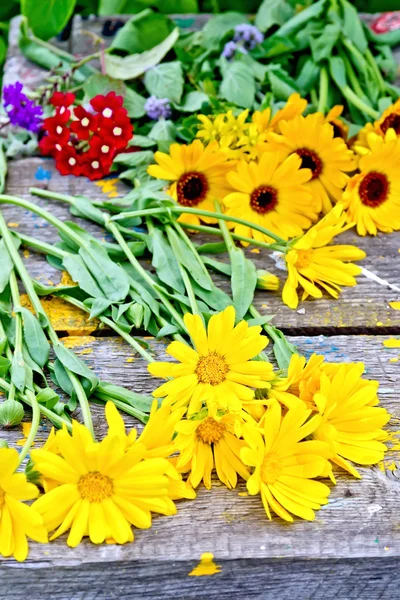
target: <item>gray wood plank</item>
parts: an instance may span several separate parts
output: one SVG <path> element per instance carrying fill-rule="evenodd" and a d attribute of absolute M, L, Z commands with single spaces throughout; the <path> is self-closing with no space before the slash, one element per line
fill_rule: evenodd
<path fill-rule="evenodd" d="M 283 305 L 280 293 L 257 291 L 255 303 L 261 314 L 275 314 L 274 323 L 285 331 L 295 334 L 334 333 L 337 327 L 343 333 L 369 333 L 373 331 L 387 333 L 400 331 L 400 312 L 389 307 L 388 302 L 400 299 L 400 294 L 361 275 L 355 288 L 344 288 L 338 301 L 325 297 L 319 300 L 307 300 L 298 307 L 306 311 L 299 313 Z M 31 186 L 44 186 L 37 178 L 39 168 L 52 173 L 47 189 L 68 194 L 82 194 L 92 199 L 105 199 L 107 196 L 96 183 L 83 178 L 62 177 L 55 171 L 53 160 L 36 157 L 13 162 L 7 181 L 7 193 L 24 197 L 46 208 L 63 220 L 72 219 L 88 229 L 101 239 L 111 239 L 101 228 L 71 216 L 66 205 L 30 196 L 28 191 Z M 356 244 L 367 252 L 367 257 L 361 264 L 385 281 L 399 285 L 399 265 L 400 232 L 362 238 L 354 232 L 346 232 L 336 242 Z M 40 218 L 14 206 L 8 205 L 3 208 L 6 220 L 14 226 L 15 230 L 40 238 L 50 243 L 57 241 L 58 235 L 55 229 Z M 31 253 L 26 262 L 32 276 L 43 281 L 56 281 L 61 276 L 47 264 L 42 256 Z M 255 253 L 248 249 L 247 254 L 259 268 L 270 270 L 280 276 L 282 286 L 287 274 L 278 269 L 275 262 L 265 249 Z M 225 277 L 216 275 L 215 280 L 222 289 L 229 292 L 229 283 Z M 194 242 L 217 241 L 217 237 L 194 234 Z M 129 188 L 118 180 L 117 187 L 119 195 L 123 196 Z"/>
<path fill-rule="evenodd" d="M 392 557 L 398 557 L 400 550 L 400 530 L 398 526 L 399 493 L 400 489 L 399 450 L 389 452 L 381 467 L 361 468 L 363 479 L 358 481 L 338 470 L 338 485 L 332 488 L 330 503 L 319 512 L 315 521 L 311 523 L 297 520 L 291 526 L 274 517 L 271 523 L 265 517 L 259 498 L 239 495 L 245 491 L 244 482 L 231 492 L 217 482 L 211 493 L 200 486 L 196 501 L 182 501 L 178 503 L 178 514 L 171 518 L 155 517 L 151 530 L 135 532 L 136 540 L 133 544 L 121 547 L 108 545 L 96 547 L 86 542 L 74 550 L 66 548 L 64 538 L 46 546 L 32 544 L 30 555 L 24 568 L 50 569 L 55 566 L 74 569 L 75 576 L 86 576 L 88 565 L 94 563 L 117 562 L 131 570 L 147 565 L 147 577 L 151 576 L 153 565 L 156 572 L 167 564 L 169 572 L 173 572 L 175 562 L 190 570 L 203 552 L 213 552 L 217 562 L 226 560 L 229 569 L 240 560 L 245 568 L 259 570 L 277 559 L 301 559 L 307 562 L 361 558 L 379 558 L 383 566 Z M 328 361 L 365 361 L 368 377 L 381 381 L 380 401 L 393 415 L 392 429 L 397 432 L 400 407 L 397 390 L 399 378 L 398 364 L 389 361 L 399 356 L 399 349 L 385 349 L 382 344 L 385 336 L 327 336 L 291 338 L 308 357 L 313 352 L 325 354 Z M 68 340 L 102 379 L 113 381 L 139 392 L 150 393 L 159 382 L 147 373 L 145 361 L 137 356 L 131 363 L 132 351 L 125 343 L 116 338 L 75 338 Z M 102 406 L 94 406 L 95 430 L 100 437 L 105 432 Z M 13 561 L 2 560 L 0 569 L 11 568 L 6 572 L 10 582 L 17 579 L 20 572 Z M 157 359 L 166 360 L 165 343 L 147 339 Z M 43 420 L 37 445 L 47 437 L 50 426 Z M 10 445 L 22 436 L 20 431 L 8 432 Z M 127 423 L 133 424 L 134 419 L 126 418 Z"/>

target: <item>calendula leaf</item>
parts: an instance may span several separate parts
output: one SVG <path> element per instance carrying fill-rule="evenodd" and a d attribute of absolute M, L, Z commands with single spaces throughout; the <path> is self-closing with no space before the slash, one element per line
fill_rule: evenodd
<path fill-rule="evenodd" d="M 105 296 L 90 273 L 85 264 L 80 256 L 72 254 L 65 257 L 64 257 L 62 262 L 63 266 L 68 272 L 73 280 L 78 283 L 82 290 L 83 290 L 92 297 L 96 298 Z"/>
<path fill-rule="evenodd" d="M 365 53 L 368 47 L 368 42 L 364 30 L 363 25 L 360 19 L 356 7 L 346 0 L 339 0 L 343 8 L 343 34 L 347 37 L 357 46 L 361 53 Z"/>
<path fill-rule="evenodd" d="M 5 377 L 8 373 L 11 366 L 11 363 L 7 358 L 3 357 L 0 356 L 0 377 Z"/>
<path fill-rule="evenodd" d="M 261 4 L 257 12 L 255 20 L 255 25 L 262 31 L 266 31 L 274 25 L 282 25 L 288 21 L 294 13 L 293 8 L 287 0 L 264 0 Z"/>
<path fill-rule="evenodd" d="M 211 291 L 205 289 L 193 282 L 193 288 L 195 293 L 197 297 L 204 301 L 209 307 L 217 311 L 221 311 L 228 307 L 228 306 L 232 305 L 232 299 L 224 292 L 220 289 L 215 286 L 213 288 Z"/>
<path fill-rule="evenodd" d="M 177 260 L 187 269 L 194 281 L 195 281 L 206 290 L 211 291 L 214 286 L 204 265 L 199 259 L 184 239 L 177 234 L 171 227 L 168 227 L 167 232 L 168 238 L 173 252 Z"/>
<path fill-rule="evenodd" d="M 317 63 L 329 58 L 332 53 L 332 51 L 336 44 L 341 33 L 341 27 L 337 24 L 328 24 L 322 31 L 320 36 L 317 37 L 311 36 L 310 43 L 314 61 Z"/>
<path fill-rule="evenodd" d="M 248 260 L 245 256 L 243 251 L 239 248 L 235 248 L 231 253 L 231 261 L 232 273 L 231 284 L 233 301 L 236 312 L 236 316 L 238 320 L 243 319 L 253 301 L 257 280 L 256 268 L 252 261 Z"/>
<path fill-rule="evenodd" d="M 225 243 L 226 242 L 216 242 L 214 243 L 208 243 L 201 245 L 196 248 L 197 252 L 201 254 L 217 254 L 226 252 L 227 250 Z"/>
<path fill-rule="evenodd" d="M 109 54 L 105 54 L 105 62 L 107 74 L 115 78 L 123 80 L 129 80 L 138 77 L 144 73 L 150 68 L 158 64 L 173 46 L 179 37 L 179 29 L 175 28 L 168 37 L 164 39 L 161 43 L 149 50 L 141 53 L 128 55 L 127 57 L 123 58 Z"/>
<path fill-rule="evenodd" d="M 29 353 L 34 362 L 42 369 L 49 359 L 50 346 L 45 334 L 41 326 L 36 318 L 28 309 L 22 307 L 19 309 L 23 318 L 23 334 L 25 343 Z"/>
<path fill-rule="evenodd" d="M 129 283 L 125 273 L 122 268 L 110 259 L 105 249 L 97 241 L 90 241 L 86 246 L 79 249 L 79 254 L 83 260 L 102 291 L 105 297 L 115 302 L 125 299 L 129 291 Z"/>
<path fill-rule="evenodd" d="M 6 247 L 3 239 L 1 239 L 0 242 L 0 293 L 4 291 L 9 282 L 10 275 L 13 269 L 13 263 L 9 255 L 8 251 Z"/>
<path fill-rule="evenodd" d="M 17 389 L 22 392 L 25 388 L 29 382 L 29 376 L 28 369 L 25 362 L 21 351 L 16 350 L 13 355 L 11 367 L 11 380 Z"/>
<path fill-rule="evenodd" d="M 90 383 L 91 387 L 91 392 L 98 385 L 99 379 L 76 354 L 75 355 L 72 351 L 61 344 L 54 345 L 54 351 L 58 359 L 64 367 L 68 369 L 74 373 L 83 377 L 87 379 Z"/>
<path fill-rule="evenodd" d="M 60 398 L 56 392 L 52 389 L 50 387 L 46 387 L 39 392 L 36 397 L 37 402 L 41 404 L 45 404 L 47 409 L 51 410 L 55 407 L 60 400 Z"/>
<path fill-rule="evenodd" d="M 105 382 L 101 382 L 96 390 L 96 396 L 105 401 L 114 399 L 123 401 L 141 411 L 149 413 L 152 405 L 155 401 L 153 397 L 141 395 L 116 385 Z"/>
<path fill-rule="evenodd" d="M 215 271 L 223 274 L 229 277 L 231 277 L 232 273 L 232 269 L 230 264 L 221 262 L 206 256 L 203 258 L 203 262 Z"/>
<path fill-rule="evenodd" d="M 154 229 L 151 234 L 152 254 L 152 264 L 156 270 L 158 276 L 161 281 L 180 293 L 185 293 L 185 288 L 184 286 L 176 257 L 164 235 L 161 229 Z"/>
<path fill-rule="evenodd" d="M 90 306 L 90 311 L 89 320 L 90 320 L 101 315 L 104 311 L 108 309 L 112 303 L 112 301 L 105 298 L 96 298 L 94 299 L 90 298 L 84 302 L 85 305 Z"/>

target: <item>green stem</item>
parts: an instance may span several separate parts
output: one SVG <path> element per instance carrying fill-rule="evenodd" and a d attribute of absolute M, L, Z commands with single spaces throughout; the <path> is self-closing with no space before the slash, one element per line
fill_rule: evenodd
<path fill-rule="evenodd" d="M 176 230 L 178 234 L 196 257 L 199 264 L 202 268 L 204 274 L 213 286 L 214 284 L 206 267 L 204 266 L 195 246 L 189 237 L 184 231 L 178 222 L 175 221 L 173 224 L 174 229 Z"/>
<path fill-rule="evenodd" d="M 70 422 L 48 409 L 43 405 L 39 404 L 40 412 L 49 419 L 53 423 L 60 428 L 66 426 L 71 432 L 72 426 Z M 32 407 L 33 402 L 29 397 L 21 393 L 17 393 L 17 399 L 27 404 L 28 406 Z M 10 384 L 2 378 L 0 378 L 0 389 L 1 389 L 8 393 L 10 388 Z"/>
<path fill-rule="evenodd" d="M 296 347 L 288 341 L 285 335 L 279 329 L 268 323 L 262 325 L 264 330 L 274 343 L 274 352 L 279 368 L 285 371 L 288 369 L 292 355 L 297 353 Z M 254 318 L 258 318 L 262 316 L 258 311 L 253 304 L 250 307 L 249 312 Z"/>
<path fill-rule="evenodd" d="M 272 250 L 286 251 L 284 250 L 287 249 L 282 247 L 277 244 L 268 244 L 264 242 L 251 238 L 239 235 L 231 232 L 231 235 L 233 239 L 238 241 L 242 241 L 248 244 Z M 223 237 L 223 234 L 221 230 L 213 227 L 200 225 L 195 225 L 183 223 L 179 223 L 180 226 L 185 229 L 197 231 L 213 235 L 220 237 Z"/>
<path fill-rule="evenodd" d="M 325 114 L 327 106 L 328 89 L 329 83 L 328 75 L 327 71 L 325 67 L 321 67 L 320 71 L 319 92 L 319 97 L 317 111 Z"/>
<path fill-rule="evenodd" d="M 161 214 L 165 215 L 168 211 L 178 214 L 193 214 L 205 217 L 210 217 L 215 219 L 237 223 L 244 225 L 262 233 L 278 242 L 286 245 L 286 241 L 276 234 L 263 227 L 249 221 L 245 220 L 229 215 L 221 214 L 217 214 L 214 212 L 179 206 L 180 207 L 159 208 L 147 209 L 136 211 L 121 213 L 112 217 L 111 216 L 111 221 L 117 221 L 125 218 L 129 218 L 145 216 L 149 216 L 157 214 Z"/>
<path fill-rule="evenodd" d="M 142 422 L 142 423 L 146 423 L 149 419 L 149 415 L 143 412 L 136 409 L 124 402 L 115 398 L 111 398 L 110 396 L 99 391 L 98 393 L 96 390 L 95 398 L 105 403 L 109 401 L 114 402 L 115 406 L 127 414 L 136 418 Z"/>
<path fill-rule="evenodd" d="M 16 233 L 17 237 L 21 240 L 22 244 L 27 247 L 46 254 L 62 259 L 69 254 L 53 245 L 47 243 L 36 239 L 36 238 L 20 233 Z"/>
<path fill-rule="evenodd" d="M 23 344 L 23 340 L 22 317 L 20 310 L 21 307 L 20 302 L 20 297 L 18 287 L 18 283 L 16 278 L 14 268 L 10 275 L 9 281 L 12 300 L 14 313 L 15 313 L 15 339 L 14 352 L 22 356 Z M 11 380 L 11 385 L 8 400 L 15 400 L 16 389 L 14 385 Z"/>
<path fill-rule="evenodd" d="M 26 396 L 30 399 L 32 410 L 32 422 L 31 429 L 24 445 L 20 453 L 19 458 L 19 466 L 23 462 L 29 451 L 37 434 L 38 429 L 40 424 L 40 409 L 39 405 L 34 394 L 28 390 L 26 390 Z"/>
<path fill-rule="evenodd" d="M 374 109 L 363 102 L 348 85 L 342 88 L 342 92 L 346 99 L 362 112 L 366 113 L 369 116 L 376 121 L 380 117 L 379 112 Z"/>
<path fill-rule="evenodd" d="M 0 231 L 2 235 L 8 251 L 12 259 L 15 268 L 18 272 L 21 280 L 38 317 L 40 322 L 43 323 L 54 348 L 61 344 L 56 333 L 49 320 L 42 306 L 39 298 L 34 288 L 32 281 L 26 268 L 17 250 L 14 245 L 11 234 L 0 210 Z M 70 379 L 78 398 L 82 412 L 85 425 L 92 434 L 94 439 L 94 433 L 92 420 L 88 400 L 79 380 L 67 367 L 66 371 Z"/>
<path fill-rule="evenodd" d="M 339 54 L 341 57 L 345 66 L 346 73 L 355 92 L 359 96 L 363 96 L 364 94 L 350 61 L 347 56 L 345 52 L 339 47 Z"/>
<path fill-rule="evenodd" d="M 379 88 L 382 93 L 386 93 L 386 84 L 380 70 L 370 49 L 368 47 L 365 53 L 365 57 L 367 61 L 375 75 Z"/>
<path fill-rule="evenodd" d="M 145 269 L 141 265 L 133 254 L 121 233 L 115 223 L 110 220 L 106 224 L 106 228 L 111 232 L 123 250 L 129 261 L 136 271 L 151 287 L 155 291 L 163 305 L 172 316 L 182 331 L 187 332 L 187 330 L 183 320 L 172 304 L 159 288 L 159 286 L 155 287 L 153 279 Z"/>
<path fill-rule="evenodd" d="M 72 196 L 38 188 L 33 187 L 29 189 L 30 193 L 39 197 L 55 200 L 68 203 L 72 206 L 76 206 L 76 198 Z M 121 226 L 117 224 L 118 227 L 121 233 L 140 240 L 146 242 L 146 234 L 132 230 L 126 227 Z M 99 202 L 93 201 L 93 205 L 99 208 L 103 208 L 103 203 Z M 104 225 L 110 216 L 108 214 L 103 212 Z M 86 218 L 90 219 L 90 214 Z"/>
<path fill-rule="evenodd" d="M 143 349 L 140 345 L 134 338 L 124 331 L 113 321 L 107 317 L 101 315 L 96 317 L 103 323 L 112 329 L 133 347 L 143 358 L 149 362 L 154 362 L 153 357 Z M 90 313 L 90 309 L 77 299 L 72 297 L 65 294 L 59 294 L 58 298 L 59 297 L 83 311 L 89 313 Z"/>

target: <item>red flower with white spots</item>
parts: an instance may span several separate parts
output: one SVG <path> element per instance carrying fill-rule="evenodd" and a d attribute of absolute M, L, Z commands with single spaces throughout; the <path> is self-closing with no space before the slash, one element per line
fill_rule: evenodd
<path fill-rule="evenodd" d="M 39 146 L 43 154 L 53 156 L 56 161 L 56 167 L 62 175 L 84 175 L 92 180 L 102 178 L 110 172 L 113 160 L 117 153 L 126 150 L 127 146 L 133 135 L 133 127 L 126 111 L 123 107 L 123 98 L 110 91 L 106 96 L 98 95 L 89 102 L 96 113 L 92 114 L 81 105 L 74 107 L 72 120 L 70 107 L 75 99 L 75 94 L 56 92 L 51 99 L 51 103 L 55 108 L 55 115 L 44 120 L 44 126 L 45 136 L 41 139 Z"/>
<path fill-rule="evenodd" d="M 63 175 L 69 175 L 71 174 L 77 176 L 81 175 L 82 170 L 81 163 L 82 159 L 80 155 L 78 155 L 74 147 L 70 146 L 66 146 L 66 147 L 56 154 L 56 167 L 59 172 Z"/>
<path fill-rule="evenodd" d="M 115 113 L 119 110 L 123 110 L 126 116 L 127 112 L 126 109 L 122 109 L 123 103 L 123 96 L 117 96 L 114 91 L 110 91 L 106 96 L 102 95 L 98 95 L 89 101 L 94 110 L 99 113 L 103 117 L 107 119 L 114 119 Z"/>
<path fill-rule="evenodd" d="M 74 110 L 74 115 L 77 120 L 73 120 L 70 126 L 71 131 L 77 135 L 79 139 L 84 140 L 89 139 L 91 133 L 95 132 L 98 128 L 99 119 L 98 115 L 94 115 L 85 110 L 82 106 L 77 106 Z"/>

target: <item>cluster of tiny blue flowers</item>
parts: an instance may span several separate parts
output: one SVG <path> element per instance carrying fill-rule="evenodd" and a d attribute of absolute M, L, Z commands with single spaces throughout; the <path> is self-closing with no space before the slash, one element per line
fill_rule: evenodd
<path fill-rule="evenodd" d="M 4 87 L 3 92 L 3 105 L 12 125 L 17 125 L 29 131 L 36 133 L 40 130 L 42 123 L 43 111 L 41 107 L 37 105 L 22 92 L 23 86 L 19 81 L 15 83 Z"/>
<path fill-rule="evenodd" d="M 166 98 L 160 99 L 155 96 L 150 96 L 147 100 L 145 104 L 144 108 L 149 118 L 154 120 L 167 119 L 171 117 L 172 113 L 171 107 L 168 99 Z"/>
<path fill-rule="evenodd" d="M 255 47 L 263 42 L 264 37 L 257 27 L 252 25 L 243 23 L 235 27 L 233 40 L 226 43 L 221 55 L 228 60 L 231 60 L 234 56 L 236 51 L 239 51 L 245 54 L 250 50 L 254 49 Z"/>

